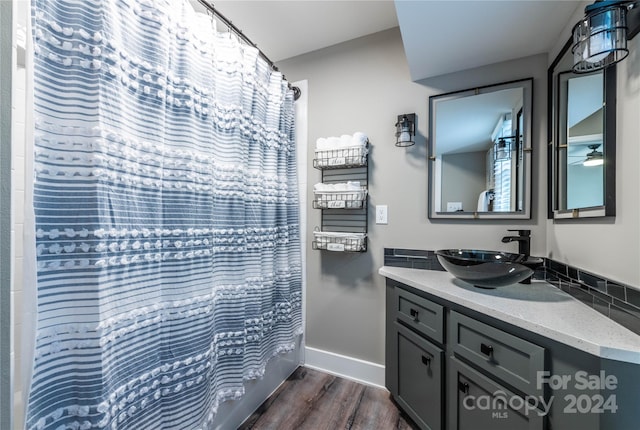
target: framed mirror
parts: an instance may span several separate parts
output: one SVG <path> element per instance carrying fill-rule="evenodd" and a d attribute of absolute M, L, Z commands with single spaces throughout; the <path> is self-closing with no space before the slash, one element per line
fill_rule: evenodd
<path fill-rule="evenodd" d="M 571 71 L 573 59 L 570 49 L 571 41 L 568 41 L 549 69 L 549 135 L 549 149 L 548 153 L 550 185 L 548 202 L 550 209 L 548 217 L 558 219 L 615 216 L 615 176 L 616 78 L 615 65 L 602 70 L 584 74 L 577 74 Z"/>
<path fill-rule="evenodd" d="M 429 98 L 429 218 L 437 219 L 529 219 L 531 215 L 531 128 L 533 78 L 525 79 L 438 95 Z"/>

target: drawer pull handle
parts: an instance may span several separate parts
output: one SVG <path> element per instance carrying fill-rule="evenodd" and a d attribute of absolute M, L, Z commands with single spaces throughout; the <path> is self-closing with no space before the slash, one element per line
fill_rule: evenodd
<path fill-rule="evenodd" d="M 429 357 L 422 356 L 421 359 L 422 359 L 422 363 L 427 366 L 430 367 L 431 363 L 431 358 Z"/>
<path fill-rule="evenodd" d="M 412 308 L 410 310 L 410 314 L 414 321 L 418 321 L 418 311 Z"/>
<path fill-rule="evenodd" d="M 483 343 L 481 345 L 481 350 L 482 354 L 486 355 L 490 357 L 493 355 L 494 350 L 492 346 L 491 345 L 487 345 Z"/>
<path fill-rule="evenodd" d="M 469 384 L 464 382 L 459 382 L 458 389 L 465 394 L 469 394 Z"/>

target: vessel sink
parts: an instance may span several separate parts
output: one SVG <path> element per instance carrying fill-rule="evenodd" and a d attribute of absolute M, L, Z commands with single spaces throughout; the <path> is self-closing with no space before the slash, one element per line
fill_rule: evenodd
<path fill-rule="evenodd" d="M 440 263 L 447 271 L 457 278 L 478 287 L 485 288 L 492 288 L 508 286 L 525 280 L 533 274 L 535 268 L 543 263 L 541 258 L 527 258 L 524 254 L 519 254 L 496 251 L 460 249 L 446 249 L 435 252 Z"/>

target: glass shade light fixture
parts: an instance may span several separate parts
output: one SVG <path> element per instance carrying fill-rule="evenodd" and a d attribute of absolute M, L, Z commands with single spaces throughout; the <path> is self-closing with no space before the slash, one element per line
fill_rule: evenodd
<path fill-rule="evenodd" d="M 396 128 L 396 141 L 395 145 L 399 147 L 404 147 L 411 146 L 415 144 L 415 113 L 406 114 L 398 115 L 397 119 Z"/>
<path fill-rule="evenodd" d="M 587 147 L 592 150 L 592 151 L 587 154 L 583 164 L 586 167 L 604 165 L 603 153 L 596 150 L 601 144 L 594 144 Z"/>
<path fill-rule="evenodd" d="M 511 136 L 509 137 L 501 137 L 497 139 L 494 145 L 494 161 L 500 161 L 509 160 L 511 157 L 511 140 L 517 136 Z"/>
<path fill-rule="evenodd" d="M 574 59 L 573 72 L 578 73 L 586 73 L 602 69 L 626 58 L 629 52 L 627 46 L 627 11 L 634 6 L 637 2 L 625 0 L 598 0 L 585 8 L 585 17 L 575 25 L 572 32 L 573 42 L 572 51 Z"/>

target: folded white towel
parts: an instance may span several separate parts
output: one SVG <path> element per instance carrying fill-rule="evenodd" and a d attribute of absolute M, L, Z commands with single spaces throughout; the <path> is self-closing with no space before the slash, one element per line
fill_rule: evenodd
<path fill-rule="evenodd" d="M 342 209 L 362 209 L 367 195 L 367 188 L 361 186 L 359 181 L 351 181 L 346 183 L 319 183 L 314 185 L 314 208 L 323 209 L 323 208 Z"/>
<path fill-rule="evenodd" d="M 366 233 L 354 233 L 332 232 L 328 232 L 314 231 L 314 242 L 316 249 L 322 249 L 334 251 L 349 251 L 356 252 L 364 250 L 364 248 Z"/>
<path fill-rule="evenodd" d="M 332 184 L 318 183 L 314 185 L 314 192 L 329 192 L 352 191 L 361 191 L 360 181 L 350 181 L 346 183 L 334 183 Z"/>
<path fill-rule="evenodd" d="M 487 190 L 480 193 L 478 198 L 477 209 L 478 212 L 486 212 L 488 211 L 489 201 L 489 191 Z"/>
<path fill-rule="evenodd" d="M 353 136 L 345 134 L 339 137 L 318 138 L 316 141 L 316 151 L 322 151 L 339 149 L 357 147 L 365 147 L 368 141 L 367 136 L 360 132 L 356 132 Z"/>
<path fill-rule="evenodd" d="M 363 239 L 366 235 L 366 233 L 359 233 L 333 232 L 317 231 L 313 231 L 315 238 L 333 238 L 356 239 L 358 240 Z"/>

